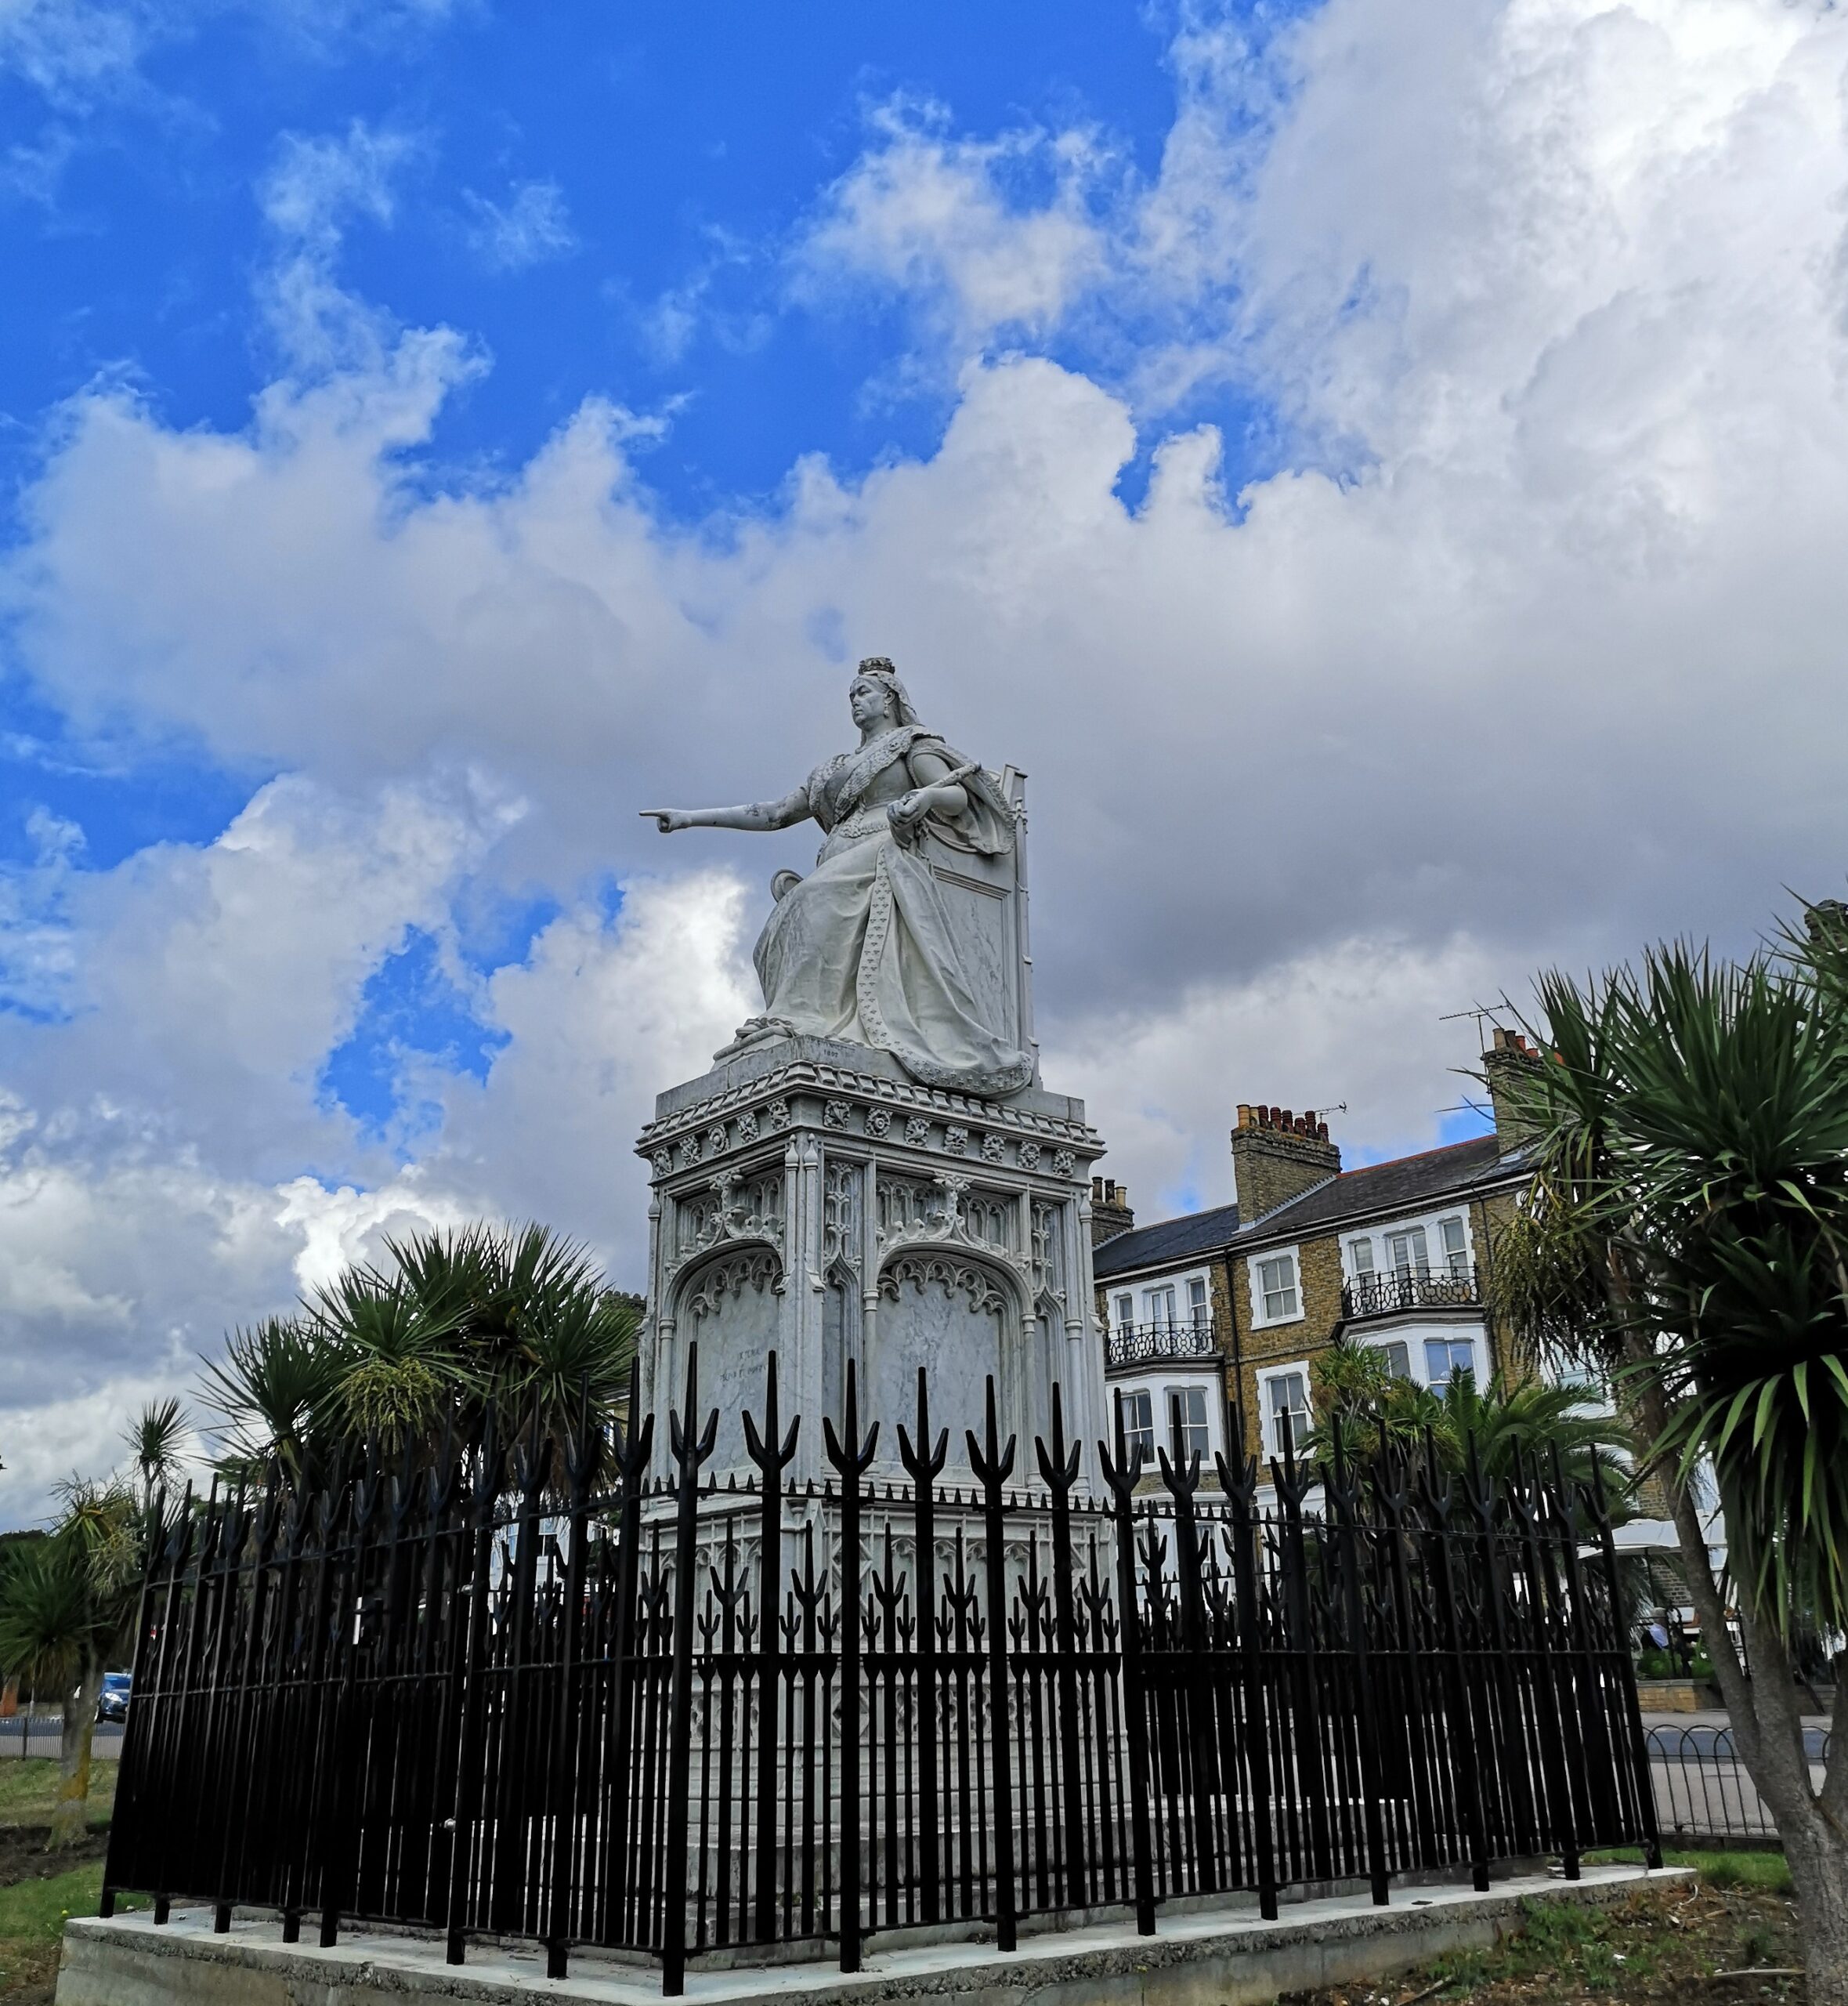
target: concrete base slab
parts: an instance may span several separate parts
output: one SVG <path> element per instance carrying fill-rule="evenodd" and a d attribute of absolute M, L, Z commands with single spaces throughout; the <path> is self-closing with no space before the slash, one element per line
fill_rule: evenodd
<path fill-rule="evenodd" d="M 1003 1956 L 989 1943 L 872 1949 L 855 1976 L 816 1962 L 689 1971 L 685 1997 L 696 2006 L 903 2006 L 903 2001 L 957 2001 L 960 2006 L 1258 2006 L 1282 1993 L 1385 1976 L 1458 1949 L 1488 1947 L 1520 1926 L 1527 1901 L 1614 1903 L 1643 1882 L 1689 1878 L 1687 1870 L 1590 1867 L 1576 1885 L 1537 1875 L 1498 1883 L 1488 1895 L 1454 1886 L 1399 1888 L 1385 1910 L 1348 1896 L 1292 1904 L 1274 1924 L 1242 1907 L 1162 1918 L 1155 1937 L 1138 1938 L 1129 1918 L 1026 1939 L 1016 1954 Z M 235 1918 L 230 1935 L 213 1935 L 209 1908 L 176 1908 L 162 1928 L 143 1916 L 73 1921 L 66 1929 L 56 2006 L 381 2006 L 418 1997 L 531 2006 L 533 2001 L 603 2001 L 606 2006 L 653 2006 L 661 1998 L 658 1970 L 574 1953 L 569 1980 L 548 1981 L 540 1949 L 473 1947 L 465 1968 L 445 1965 L 439 1939 L 355 1931 L 331 1950 L 281 1943 L 280 1920 Z"/>

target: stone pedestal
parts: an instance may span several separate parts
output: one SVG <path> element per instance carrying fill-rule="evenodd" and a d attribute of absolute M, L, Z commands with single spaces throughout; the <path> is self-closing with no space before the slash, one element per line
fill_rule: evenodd
<path fill-rule="evenodd" d="M 658 1469 L 664 1465 L 669 1407 L 680 1399 L 689 1343 L 698 1341 L 700 1407 L 719 1410 L 719 1435 L 706 1476 L 751 1474 L 740 1418 L 746 1407 L 761 1420 L 766 1356 L 777 1352 L 782 1413 L 805 1417 L 787 1484 L 829 1478 L 819 1419 L 841 1420 L 847 1362 L 857 1365 L 862 1425 L 881 1424 L 872 1481 L 902 1480 L 895 1425 L 914 1426 L 917 1367 L 928 1369 L 933 1427 L 950 1431 L 943 1484 L 967 1481 L 964 1428 L 981 1429 L 986 1377 L 995 1376 L 1003 1430 L 1021 1439 L 1016 1482 L 1036 1483 L 1032 1439 L 1050 1434 L 1052 1386 L 1061 1385 L 1068 1438 L 1082 1443 L 1085 1483 L 1096 1486 L 1095 1447 L 1106 1426 L 1101 1345 L 1095 1330 L 1089 1226 L 1090 1166 L 1104 1147 L 1077 1100 L 1030 1087 L 1000 1102 L 978 1101 L 918 1084 L 884 1053 L 865 1047 L 797 1037 L 762 1044 L 661 1095 L 638 1147 L 653 1164 L 649 1313 L 643 1338 L 644 1402 L 656 1417 Z"/>

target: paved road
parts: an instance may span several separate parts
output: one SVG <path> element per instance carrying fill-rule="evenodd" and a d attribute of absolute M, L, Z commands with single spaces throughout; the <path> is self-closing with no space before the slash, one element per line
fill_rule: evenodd
<path fill-rule="evenodd" d="M 60 1750 L 60 1730 L 57 1720 L 35 1717 L 31 1722 L 29 1735 L 24 1732 L 26 1724 L 23 1715 L 0 1721 L 0 1764 L 26 1755 L 32 1757 L 56 1757 Z M 100 1725 L 95 1730 L 92 1754 L 97 1759 L 116 1759 L 120 1753 L 124 1730 L 119 1725 Z"/>

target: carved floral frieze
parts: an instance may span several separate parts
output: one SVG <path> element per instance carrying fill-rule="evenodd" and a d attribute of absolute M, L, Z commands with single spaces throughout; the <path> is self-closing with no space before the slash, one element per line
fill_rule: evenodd
<path fill-rule="evenodd" d="M 721 1171 L 703 1191 L 682 1197 L 676 1204 L 674 1247 L 665 1266 L 670 1276 L 715 1247 L 732 1240 L 764 1241 L 781 1248 L 784 1234 L 783 1179 L 779 1170 L 746 1179 L 731 1171 Z"/>

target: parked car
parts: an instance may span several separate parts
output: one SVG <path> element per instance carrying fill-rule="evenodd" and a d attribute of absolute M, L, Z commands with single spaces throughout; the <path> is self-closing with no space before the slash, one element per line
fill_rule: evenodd
<path fill-rule="evenodd" d="M 127 1672 L 106 1672 L 98 1702 L 96 1719 L 98 1723 L 125 1724 L 132 1675 Z"/>

